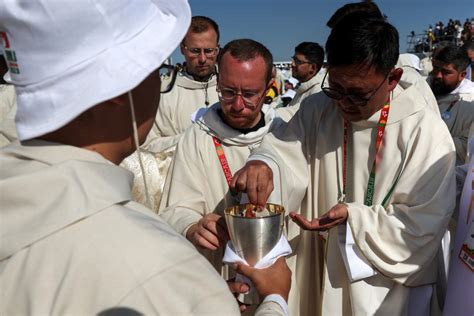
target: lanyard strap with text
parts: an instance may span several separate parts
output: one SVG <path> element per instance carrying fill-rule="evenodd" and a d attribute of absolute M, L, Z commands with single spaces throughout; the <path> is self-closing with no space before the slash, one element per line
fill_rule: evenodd
<path fill-rule="evenodd" d="M 220 141 L 216 137 L 212 136 L 213 141 L 216 151 L 217 155 L 223 171 L 227 182 L 229 186 L 232 178 L 232 173 L 228 164 L 222 145 Z"/>
<path fill-rule="evenodd" d="M 377 140 L 375 146 L 375 156 L 374 160 L 369 177 L 365 201 L 364 205 L 370 206 L 372 205 L 375 188 L 375 184 L 376 168 L 378 152 L 382 142 L 389 113 L 390 105 L 389 99 L 382 109 L 379 120 L 377 130 Z M 343 161 L 343 191 L 341 199 L 340 197 L 340 202 L 345 202 L 346 191 L 347 175 L 347 152 L 348 134 L 349 122 L 346 120 L 344 120 L 344 145 L 343 152 L 344 156 Z"/>

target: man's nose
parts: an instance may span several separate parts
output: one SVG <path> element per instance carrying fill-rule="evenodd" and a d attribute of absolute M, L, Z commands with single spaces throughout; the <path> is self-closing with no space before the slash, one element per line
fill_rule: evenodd
<path fill-rule="evenodd" d="M 243 100 L 242 95 L 238 94 L 239 95 L 236 95 L 232 103 L 232 109 L 237 112 L 238 112 L 242 111 L 245 107 L 245 105 Z"/>
<path fill-rule="evenodd" d="M 201 63 L 205 63 L 207 59 L 206 55 L 205 54 L 203 49 L 202 48 L 198 56 L 198 61 Z"/>
<path fill-rule="evenodd" d="M 443 77 L 442 74 L 442 72 L 438 70 L 433 70 L 432 75 L 433 78 L 440 79 Z"/>

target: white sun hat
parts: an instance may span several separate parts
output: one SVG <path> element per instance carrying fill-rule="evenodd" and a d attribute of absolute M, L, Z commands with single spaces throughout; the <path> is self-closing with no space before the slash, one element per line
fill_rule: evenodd
<path fill-rule="evenodd" d="M 409 53 L 403 53 L 399 55 L 399 58 L 397 62 L 396 67 L 405 67 L 403 66 L 411 67 L 419 71 L 421 70 L 420 60 L 419 57 L 413 54 Z"/>
<path fill-rule="evenodd" d="M 79 0 L 30 0 L 26 1 L 2 0 L 0 4 L 0 41 L 3 45 L 4 56 L 9 67 L 6 80 L 16 86 L 18 111 L 17 109 L 16 123 L 19 139 L 24 140 L 40 136 L 62 127 L 85 111 L 97 104 L 127 92 L 134 88 L 159 66 L 176 49 L 190 25 L 191 13 L 187 0 L 99 0 L 95 1 Z"/>

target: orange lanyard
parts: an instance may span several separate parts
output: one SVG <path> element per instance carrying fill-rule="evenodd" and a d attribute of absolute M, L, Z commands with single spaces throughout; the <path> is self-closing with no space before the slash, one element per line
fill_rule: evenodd
<path fill-rule="evenodd" d="M 221 142 L 214 136 L 212 136 L 213 141 L 216 151 L 219 160 L 224 174 L 227 182 L 229 186 L 232 179 L 232 173 L 228 164 Z"/>
<path fill-rule="evenodd" d="M 378 152 L 379 150 L 384 136 L 385 128 L 388 118 L 390 107 L 390 100 L 387 100 L 383 108 L 382 108 L 378 124 L 377 140 L 375 146 L 375 156 L 373 164 L 371 170 L 367 186 L 367 190 L 364 205 L 371 206 L 373 202 L 373 198 L 375 187 L 376 168 Z M 344 141 L 343 156 L 344 154 L 343 163 L 343 190 L 342 195 L 339 199 L 340 204 L 345 202 L 347 177 L 347 154 L 348 134 L 349 122 L 346 120 L 344 120 Z"/>

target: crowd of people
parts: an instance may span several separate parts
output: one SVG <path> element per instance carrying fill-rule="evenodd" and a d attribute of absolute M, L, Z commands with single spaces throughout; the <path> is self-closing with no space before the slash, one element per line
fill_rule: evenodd
<path fill-rule="evenodd" d="M 456 45 L 461 46 L 473 40 L 474 36 L 474 18 L 468 18 L 462 23 L 458 20 L 449 19 L 446 25 L 446 27 L 442 21 L 437 22 L 434 28 L 430 24 L 422 36 L 416 36 L 415 31 L 412 31 L 409 37 L 409 43 L 413 45 L 414 52 L 417 53 L 430 52 L 437 47 L 438 43 L 447 42 L 452 43 Z M 415 38 L 417 39 L 415 44 L 414 42 Z"/>
<path fill-rule="evenodd" d="M 474 256 L 474 86 L 473 79 L 474 41 L 461 36 L 461 42 L 439 44 L 430 57 L 422 61 L 415 55 L 399 53 L 399 33 L 374 2 L 348 3 L 337 10 L 326 23 L 331 32 L 324 45 L 307 40 L 295 46 L 288 78 L 275 66 L 272 54 L 261 42 L 246 38 L 220 43 L 220 26 L 209 16 L 192 16 L 187 0 L 99 1 L 93 5 L 85 1 L 73 1 L 66 12 L 61 2 L 0 2 L 1 75 L 0 94 L 0 282 L 2 315 L 239 315 L 471 315 L 474 311 Z M 223 213 L 226 208 L 249 203 L 263 210 L 269 202 L 286 209 L 282 241 L 272 251 L 272 260 L 252 266 L 235 254 Z M 173 66 L 165 61 L 178 46 L 186 62 Z M 259 294 L 259 304 L 248 305 L 239 298 L 252 290 Z M 458 23 L 450 20 L 446 29 L 456 29 Z"/>

